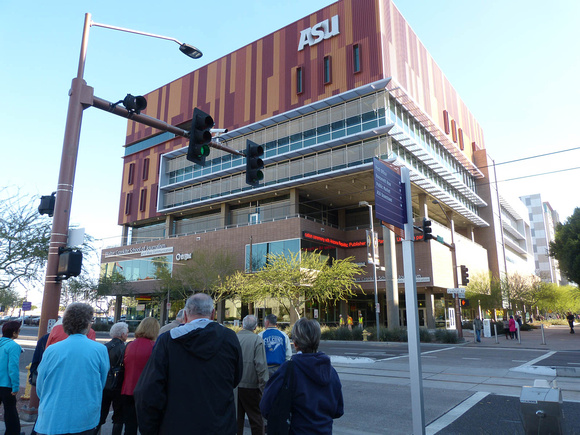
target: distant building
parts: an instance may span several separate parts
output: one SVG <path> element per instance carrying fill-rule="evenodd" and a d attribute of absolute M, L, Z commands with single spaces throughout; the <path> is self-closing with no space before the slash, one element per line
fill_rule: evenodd
<path fill-rule="evenodd" d="M 534 195 L 521 196 L 520 199 L 527 207 L 532 230 L 533 249 L 535 265 L 535 273 L 545 282 L 549 282 L 563 285 L 567 285 L 567 280 L 561 275 L 557 260 L 549 255 L 549 244 L 555 240 L 555 226 L 559 221 L 559 214 L 550 206 L 549 202 L 542 201 L 541 194 L 532 194 Z"/>

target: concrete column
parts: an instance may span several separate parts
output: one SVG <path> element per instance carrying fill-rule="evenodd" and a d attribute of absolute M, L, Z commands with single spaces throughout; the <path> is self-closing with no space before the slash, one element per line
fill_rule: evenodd
<path fill-rule="evenodd" d="M 338 226 L 340 229 L 344 229 L 346 226 L 346 209 L 342 208 L 338 210 Z"/>
<path fill-rule="evenodd" d="M 224 299 L 217 301 L 217 308 L 216 312 L 217 316 L 217 322 L 221 324 L 223 324 L 223 323 L 225 319 L 225 299 Z"/>
<path fill-rule="evenodd" d="M 299 191 L 297 188 L 293 188 L 291 189 L 290 190 L 290 215 L 298 215 L 299 213 Z"/>
<path fill-rule="evenodd" d="M 426 320 L 426 325 L 428 329 L 435 329 L 436 327 L 435 317 L 434 296 L 432 288 L 426 288 L 425 293 Z"/>
<path fill-rule="evenodd" d="M 221 226 L 225 228 L 229 223 L 229 215 L 230 209 L 228 204 L 224 203 L 221 204 L 220 216 L 220 220 Z"/>
<path fill-rule="evenodd" d="M 394 329 L 399 327 L 400 323 L 398 280 L 396 257 L 395 238 L 395 234 L 387 228 L 383 227 L 384 250 L 385 268 L 386 305 L 387 325 L 388 329 Z"/>
<path fill-rule="evenodd" d="M 169 237 L 173 235 L 173 226 L 174 218 L 172 215 L 168 215 L 166 216 L 165 225 L 165 238 L 171 238 Z"/>
<path fill-rule="evenodd" d="M 116 295 L 115 302 L 115 309 L 114 318 L 115 322 L 118 322 L 120 318 L 122 309 L 122 296 L 120 295 Z"/>
<path fill-rule="evenodd" d="M 422 221 L 423 217 L 428 218 L 428 205 L 427 194 L 423 193 L 419 193 L 418 195 L 419 207 L 419 217 Z"/>
<path fill-rule="evenodd" d="M 474 229 L 473 225 L 468 225 L 466 230 L 467 232 L 466 237 L 470 239 L 471 239 L 471 241 L 475 243 L 474 234 Z"/>

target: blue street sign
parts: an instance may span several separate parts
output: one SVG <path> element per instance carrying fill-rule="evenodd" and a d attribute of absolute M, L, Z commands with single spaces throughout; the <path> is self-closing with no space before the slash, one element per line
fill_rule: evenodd
<path fill-rule="evenodd" d="M 373 162 L 375 195 L 375 210 L 377 218 L 397 227 L 402 229 L 407 222 L 405 191 L 404 186 L 401 182 L 401 176 L 396 172 L 378 159 L 374 158 Z"/>
<path fill-rule="evenodd" d="M 25 311 L 30 311 L 31 309 L 31 302 L 23 302 L 22 305 L 22 310 Z"/>

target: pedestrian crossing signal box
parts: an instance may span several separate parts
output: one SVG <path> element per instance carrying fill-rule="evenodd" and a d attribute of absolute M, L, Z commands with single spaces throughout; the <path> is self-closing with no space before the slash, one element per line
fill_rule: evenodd
<path fill-rule="evenodd" d="M 468 307 L 470 305 L 469 300 L 470 299 L 460 299 L 460 303 L 461 307 Z"/>

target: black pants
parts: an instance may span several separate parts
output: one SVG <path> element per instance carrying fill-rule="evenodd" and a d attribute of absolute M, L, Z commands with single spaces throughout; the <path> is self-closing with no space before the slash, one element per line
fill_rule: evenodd
<path fill-rule="evenodd" d="M 122 408 L 121 395 L 120 390 L 114 391 L 108 390 L 104 390 L 103 395 L 101 409 L 101 416 L 100 420 L 99 425 L 96 429 L 95 434 L 99 429 L 105 423 L 112 403 L 113 411 L 112 421 L 114 424 L 118 423 L 123 424 L 123 413 Z"/>
<path fill-rule="evenodd" d="M 260 410 L 260 402 L 262 395 L 260 389 L 238 388 L 238 413 L 237 417 L 238 431 L 238 435 L 242 435 L 244 431 L 245 414 L 247 414 L 250 424 L 252 435 L 264 435 L 264 424 Z"/>
<path fill-rule="evenodd" d="M 12 389 L 8 387 L 0 387 L 0 402 L 2 402 L 4 407 L 4 418 L 6 429 L 5 435 L 20 435 L 20 428 L 21 430 L 20 422 L 16 406 L 16 396 L 12 395 Z"/>
<path fill-rule="evenodd" d="M 125 435 L 137 435 L 138 426 L 136 410 L 134 396 L 130 395 L 121 395 L 123 422 L 125 425 Z"/>

